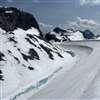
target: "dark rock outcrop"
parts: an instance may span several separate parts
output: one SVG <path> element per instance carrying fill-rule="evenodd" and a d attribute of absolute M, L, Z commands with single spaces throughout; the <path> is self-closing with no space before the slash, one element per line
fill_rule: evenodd
<path fill-rule="evenodd" d="M 0 70 L 0 81 L 4 81 L 2 70 Z"/>
<path fill-rule="evenodd" d="M 21 11 L 18 9 L 14 7 L 1 7 L 0 10 L 0 27 L 6 31 L 9 32 L 7 31 L 12 31 L 17 28 L 22 28 L 20 29 L 26 30 L 32 27 L 33 27 L 39 30 L 40 34 L 42 35 L 40 30 L 39 27 L 39 26 L 36 20 L 32 14 L 22 11 Z"/>
<path fill-rule="evenodd" d="M 5 57 L 5 56 L 1 51 L 0 54 L 0 61 L 4 61 L 3 57 Z"/>
<path fill-rule="evenodd" d="M 59 34 L 60 33 L 66 33 L 67 31 L 58 27 L 57 27 L 53 30 L 54 32 Z"/>
<path fill-rule="evenodd" d="M 86 31 L 80 31 L 82 32 L 85 39 L 92 39 L 96 36 L 89 30 L 84 30 Z"/>
<path fill-rule="evenodd" d="M 45 39 L 48 41 L 54 40 L 56 42 L 60 42 L 60 41 L 57 37 L 56 39 L 56 35 L 54 34 L 47 33 L 45 36 Z"/>
<path fill-rule="evenodd" d="M 56 42 L 61 42 L 61 41 L 64 42 L 64 41 L 70 41 L 70 39 L 68 38 L 68 33 L 67 30 L 57 27 L 53 29 L 53 31 L 46 34 L 45 36 L 45 38 L 47 41 L 52 41 L 52 40 Z M 52 33 L 53 32 L 53 33 Z"/>

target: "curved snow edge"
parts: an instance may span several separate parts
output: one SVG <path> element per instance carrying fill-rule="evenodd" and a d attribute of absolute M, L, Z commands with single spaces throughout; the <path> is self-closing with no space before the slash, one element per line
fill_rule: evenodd
<path fill-rule="evenodd" d="M 66 64 L 63 64 L 61 68 L 61 66 L 56 69 L 56 70 L 52 72 L 51 71 L 48 75 L 47 72 L 45 76 L 42 76 L 42 78 L 38 80 L 36 80 L 36 81 L 29 84 L 27 86 L 20 89 L 11 95 L 2 99 L 3 100 L 17 100 L 17 98 L 24 94 L 25 94 L 30 91 L 33 90 L 37 89 L 36 90 L 35 93 L 39 91 L 42 87 L 44 84 L 45 86 L 47 82 L 48 84 L 48 80 L 49 82 L 51 78 L 55 76 L 55 74 L 57 74 L 62 68 L 63 70 L 63 66 L 66 67 Z M 78 57 L 74 56 L 76 57 L 72 58 L 72 62 L 71 60 L 69 66 L 71 63 L 72 67 L 76 61 L 77 61 Z M 67 63 L 68 65 L 68 62 Z M 34 93 L 33 92 L 33 94 L 34 94 Z"/>

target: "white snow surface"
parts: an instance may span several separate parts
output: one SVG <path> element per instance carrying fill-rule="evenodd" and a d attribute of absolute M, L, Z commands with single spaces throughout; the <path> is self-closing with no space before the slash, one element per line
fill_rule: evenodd
<path fill-rule="evenodd" d="M 43 39 L 39 38 L 39 33 L 37 29 L 33 28 L 30 29 L 26 31 L 23 30 L 18 28 L 11 33 L 7 33 L 2 29 L 0 27 L 0 52 L 4 54 L 3 60 L 0 61 L 0 69 L 2 72 L 4 81 L 0 81 L 0 98 L 4 100 L 9 100 L 22 91 L 30 86 L 30 84 L 33 85 L 38 81 L 41 79 L 46 77 L 50 75 L 55 71 L 66 63 L 67 64 L 71 63 L 75 61 L 76 61 L 74 56 L 73 58 L 72 55 L 70 53 L 66 52 L 61 49 L 46 42 Z M 34 49 L 38 55 L 39 57 L 39 59 L 36 58 L 36 54 L 34 58 L 35 59 L 26 59 L 26 61 L 22 55 L 23 54 L 30 57 L 29 52 L 30 49 Z M 45 47 L 51 50 L 51 53 L 53 57 L 53 59 L 50 59 L 50 58 L 46 51 L 42 48 L 40 44 L 41 44 Z M 27 37 L 30 35 L 34 36 L 32 37 L 34 38 Z M 34 68 L 30 70 L 29 71 L 29 67 Z M 68 70 L 70 68 L 69 66 Z M 30 41 L 27 41 L 28 40 Z M 77 57 L 76 58 L 77 60 Z"/>
<path fill-rule="evenodd" d="M 68 48 L 73 50 L 81 57 L 79 61 L 68 71 L 65 71 L 65 70 L 51 81 L 47 86 L 42 89 L 37 93 L 33 95 L 32 96 L 32 97 L 27 100 L 31 100 L 65 100 L 100 100 L 100 65 L 99 61 L 100 55 L 99 53 L 100 49 L 100 41 L 94 41 L 90 40 L 92 41 L 82 41 L 66 42 L 61 45 L 64 49 Z M 85 55 L 88 54 L 88 56 Z"/>
<path fill-rule="evenodd" d="M 71 35 L 67 37 L 71 40 L 74 41 L 82 40 L 85 40 L 81 32 L 79 31 L 75 31 L 77 32 L 72 33 L 74 32 L 70 33 Z"/>
<path fill-rule="evenodd" d="M 100 40 L 100 37 L 98 37 L 94 40 Z"/>
<path fill-rule="evenodd" d="M 5 11 L 5 13 L 13 13 L 13 11 L 11 10 L 7 10 L 9 11 Z"/>

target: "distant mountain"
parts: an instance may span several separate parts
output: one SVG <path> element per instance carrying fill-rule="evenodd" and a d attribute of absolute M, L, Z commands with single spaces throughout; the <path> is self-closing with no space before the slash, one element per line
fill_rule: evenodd
<path fill-rule="evenodd" d="M 55 28 L 50 32 L 49 32 L 45 35 L 45 39 L 49 41 L 61 42 L 68 41 L 76 41 L 85 40 L 94 39 L 97 37 L 93 34 L 94 33 L 89 30 L 88 29 L 83 31 L 79 30 L 69 29 L 65 29 L 67 30 L 57 27 Z"/>
<path fill-rule="evenodd" d="M 52 73 L 64 64 L 67 60 L 69 61 L 73 60 L 73 53 L 69 51 L 64 51 L 55 46 L 54 46 L 46 41 L 45 40 L 41 35 L 41 32 L 37 22 L 35 18 L 30 14 L 26 12 L 18 10 L 17 8 L 11 7 L 4 7 L 0 8 L 0 85 L 3 87 L 0 87 L 0 90 L 2 89 L 2 93 L 0 92 L 0 99 L 5 98 L 11 94 L 16 93 L 17 90 L 25 87 L 26 88 L 32 81 L 33 83 L 40 79 L 46 75 L 49 75 L 47 74 Z"/>
<path fill-rule="evenodd" d="M 45 35 L 45 39 L 49 41 L 61 42 L 62 41 L 70 41 L 70 39 L 68 37 L 66 32 L 68 32 L 64 30 L 59 28 L 55 28 L 54 30 L 50 32 Z"/>
<path fill-rule="evenodd" d="M 50 41 L 60 42 L 69 41 L 74 41 L 77 40 L 75 41 L 80 40 L 84 40 L 83 34 L 79 31 L 75 31 L 72 29 L 67 29 L 67 30 L 57 27 L 53 29 L 54 30 L 50 32 L 45 35 L 45 39 L 46 39 Z"/>
<path fill-rule="evenodd" d="M 59 34 L 62 33 L 62 34 L 67 32 L 67 31 L 58 27 L 57 27 L 53 29 L 54 32 Z"/>

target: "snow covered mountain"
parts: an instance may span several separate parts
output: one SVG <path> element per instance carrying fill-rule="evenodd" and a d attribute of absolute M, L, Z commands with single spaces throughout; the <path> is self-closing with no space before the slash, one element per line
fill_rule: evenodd
<path fill-rule="evenodd" d="M 58 42 L 71 41 L 80 40 L 84 40 L 84 38 L 83 34 L 79 31 L 75 31 L 72 29 L 67 29 L 67 30 L 59 28 L 60 27 L 56 27 L 53 31 L 46 34 L 45 37 L 47 40 L 52 41 Z"/>
<path fill-rule="evenodd" d="M 83 40 L 96 39 L 96 36 L 89 30 L 85 30 L 83 31 L 71 29 L 65 29 L 67 30 L 57 27 L 52 30 L 54 31 L 49 32 L 45 35 L 45 39 L 51 41 L 59 42 L 70 41 L 78 41 Z"/>
<path fill-rule="evenodd" d="M 73 52 L 69 51 L 64 51 L 57 47 L 45 41 L 43 38 L 37 22 L 34 17 L 30 14 L 12 7 L 6 8 L 8 7 L 4 7 L 0 8 L 0 90 L 3 90 L 1 91 L 0 92 L 0 98 L 6 98 L 14 93 L 20 89 L 25 87 L 25 88 L 32 82 L 33 85 L 36 81 L 42 79 L 46 74 L 46 76 L 51 74 L 67 62 L 72 62 L 75 56 Z"/>

